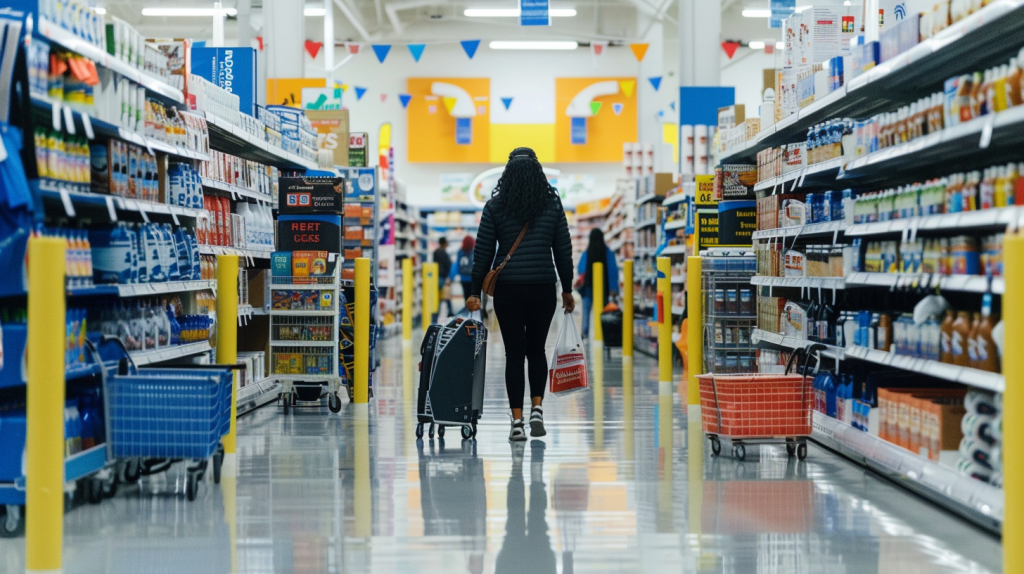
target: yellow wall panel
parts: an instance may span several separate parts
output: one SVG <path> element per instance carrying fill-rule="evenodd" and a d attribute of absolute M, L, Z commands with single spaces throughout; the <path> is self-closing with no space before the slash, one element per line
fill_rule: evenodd
<path fill-rule="evenodd" d="M 486 78 L 408 78 L 406 91 L 413 96 L 407 108 L 407 153 L 409 162 L 436 163 L 487 163 L 490 156 L 490 136 L 489 113 L 490 80 Z M 478 115 L 472 118 L 472 139 L 469 145 L 458 145 L 455 138 L 456 120 L 448 113 L 441 97 L 432 97 L 431 84 L 436 81 L 446 82 L 464 88 L 474 99 Z"/>
<path fill-rule="evenodd" d="M 536 153 L 540 162 L 550 162 L 555 161 L 555 124 L 490 124 L 490 161 L 494 163 L 507 163 L 509 152 L 518 147 L 531 147 Z"/>
<path fill-rule="evenodd" d="M 289 79 L 268 79 L 266 89 L 266 100 L 268 105 L 284 105 L 301 108 L 302 102 L 302 88 L 326 88 L 326 78 L 291 78 Z"/>
<path fill-rule="evenodd" d="M 663 123 L 663 143 L 668 143 L 672 145 L 673 154 L 672 158 L 679 158 L 679 152 L 678 148 L 679 142 L 679 127 L 677 124 L 669 122 L 670 123 Z"/>
<path fill-rule="evenodd" d="M 593 101 L 602 103 L 598 115 L 587 118 L 587 144 L 575 145 L 571 143 L 571 119 L 564 114 L 572 99 L 583 89 L 595 83 L 610 80 L 635 82 L 636 78 L 609 78 L 556 78 L 556 109 L 555 155 L 558 162 L 621 162 L 623 157 L 623 143 L 638 141 L 637 95 L 635 90 L 628 96 L 620 89 L 618 94 L 599 97 Z M 615 103 L 622 104 L 622 111 L 617 116 L 614 112 Z"/>

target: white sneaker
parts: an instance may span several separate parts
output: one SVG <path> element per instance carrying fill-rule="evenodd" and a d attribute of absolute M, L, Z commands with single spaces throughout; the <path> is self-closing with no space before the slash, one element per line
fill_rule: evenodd
<path fill-rule="evenodd" d="M 531 430 L 531 437 L 542 437 L 546 435 L 546 431 L 544 426 L 542 406 L 534 406 L 532 408 L 530 420 Z"/>
<path fill-rule="evenodd" d="M 526 441 L 527 437 L 524 428 L 524 424 L 522 419 L 513 419 L 509 439 L 511 441 Z"/>

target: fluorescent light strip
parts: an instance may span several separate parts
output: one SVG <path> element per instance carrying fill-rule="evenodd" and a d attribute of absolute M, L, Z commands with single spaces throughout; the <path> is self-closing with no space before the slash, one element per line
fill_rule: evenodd
<path fill-rule="evenodd" d="M 520 10 L 517 8 L 468 8 L 464 10 L 464 16 L 469 17 L 520 17 Z M 577 13 L 576 9 L 552 8 L 550 11 L 550 17 L 575 17 Z"/>
<path fill-rule="evenodd" d="M 747 8 L 742 10 L 742 16 L 749 18 L 771 18 L 771 9 L 755 8 Z M 796 8 L 796 12 L 801 12 L 812 7 L 813 6 L 800 6 Z"/>
<path fill-rule="evenodd" d="M 765 41 L 750 41 L 747 45 L 748 48 L 755 50 L 763 50 L 765 47 Z M 780 50 L 784 49 L 784 42 L 779 41 L 775 43 L 775 48 Z"/>
<path fill-rule="evenodd" d="M 213 8 L 201 8 L 196 7 L 192 8 L 142 8 L 142 16 L 184 17 L 211 17 L 219 13 L 228 16 L 236 16 L 238 11 L 234 8 L 223 8 L 219 9 Z"/>
<path fill-rule="evenodd" d="M 326 10 L 324 7 L 306 6 L 304 9 L 304 16 L 311 17 L 324 17 L 326 14 Z"/>
<path fill-rule="evenodd" d="M 574 50 L 578 48 L 578 43 L 574 41 L 493 41 L 489 43 L 490 49 L 495 50 Z"/>

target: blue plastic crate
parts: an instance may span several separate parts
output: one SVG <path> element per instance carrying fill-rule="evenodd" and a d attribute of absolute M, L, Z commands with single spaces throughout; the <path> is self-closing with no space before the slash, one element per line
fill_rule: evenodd
<path fill-rule="evenodd" d="M 110 414 L 111 442 L 115 457 L 205 458 L 212 455 L 229 424 L 231 385 L 224 383 L 224 371 L 187 371 L 147 370 L 144 374 L 113 377 L 107 384 Z"/>
<path fill-rule="evenodd" d="M 204 369 L 200 370 L 192 369 L 144 369 L 139 370 L 140 375 L 157 378 L 186 378 L 200 376 L 215 376 L 220 378 L 221 424 L 222 429 L 220 436 L 227 434 L 230 429 L 232 387 L 234 383 L 232 370 L 226 369 Z"/>

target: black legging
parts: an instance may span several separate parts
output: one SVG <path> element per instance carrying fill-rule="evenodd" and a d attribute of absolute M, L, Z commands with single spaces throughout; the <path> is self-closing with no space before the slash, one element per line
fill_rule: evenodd
<path fill-rule="evenodd" d="M 510 408 L 522 410 L 525 385 L 523 362 L 528 360 L 528 368 L 531 397 L 543 397 L 548 373 L 545 342 L 557 305 L 555 290 L 552 283 L 534 284 L 511 284 L 499 283 L 494 296 L 494 309 L 497 316 L 505 348 L 505 379 Z"/>

